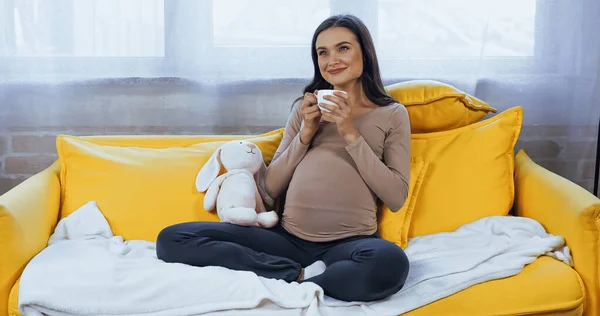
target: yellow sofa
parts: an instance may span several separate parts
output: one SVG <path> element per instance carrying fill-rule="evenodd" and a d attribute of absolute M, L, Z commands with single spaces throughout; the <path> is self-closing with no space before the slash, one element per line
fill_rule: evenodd
<path fill-rule="evenodd" d="M 480 120 L 484 115 L 469 113 L 470 119 L 442 131 L 431 125 L 419 127 L 419 109 L 410 107 L 416 128 L 423 128 L 412 139 L 415 169 L 411 168 L 411 198 L 398 213 L 387 212 L 380 224 L 386 237 L 404 248 L 407 238 L 442 231 L 449 231 L 476 218 L 491 215 L 523 216 L 538 220 L 549 233 L 564 236 L 574 258 L 574 268 L 549 257 L 542 256 L 512 277 L 484 282 L 412 311 L 408 315 L 600 315 L 600 235 L 600 200 L 579 186 L 539 166 L 522 151 L 514 155 L 512 135 L 517 135 L 520 128 L 520 109 L 508 110 L 484 121 Z M 179 170 L 191 179 L 196 175 L 188 171 L 197 168 L 190 157 L 202 157 L 206 160 L 222 141 L 243 137 L 258 142 L 268 165 L 280 138 L 282 130 L 255 136 L 108 136 L 78 137 L 62 136 L 57 138 L 58 161 L 43 171 L 33 176 L 0 197 L 0 315 L 20 315 L 17 307 L 20 275 L 28 262 L 44 248 L 58 221 L 94 195 L 116 234 L 128 239 L 140 238 L 154 240 L 157 231 L 166 225 L 186 220 L 218 220 L 215 215 L 199 209 L 201 196 L 187 188 L 188 184 L 174 184 Z M 134 196 L 155 193 L 160 183 L 145 183 L 134 188 L 136 177 L 162 176 L 181 195 L 177 202 L 167 199 L 165 203 L 187 203 L 177 209 L 189 207 L 189 213 L 161 212 L 165 205 L 154 206 L 158 213 L 145 216 L 140 222 L 139 214 L 124 212 L 119 208 L 128 203 L 139 203 Z M 488 183 L 493 176 L 508 179 L 509 183 L 491 183 L 490 188 L 462 188 L 467 199 L 457 200 L 461 207 L 444 214 L 434 214 L 438 207 L 429 195 L 462 194 L 451 191 L 456 187 L 469 185 L 469 177 L 479 177 Z M 468 168 L 486 168 L 487 172 L 461 173 L 461 179 L 438 181 L 448 177 L 446 163 L 459 170 L 461 161 Z M 413 91 L 404 86 L 389 86 L 395 98 L 407 103 L 406 97 L 418 98 L 424 106 L 428 93 L 399 95 L 400 91 Z M 160 173 L 148 166 L 166 161 L 165 159 L 180 159 L 178 164 L 171 166 L 170 174 Z M 136 190 L 131 200 L 120 199 L 118 206 L 110 195 L 123 190 Z M 495 198 L 510 199 L 509 204 L 494 208 L 484 203 Z M 479 158 L 464 156 L 471 143 L 483 155 Z M 509 148 L 500 160 L 494 152 L 503 140 Z M 91 193 L 86 186 L 90 176 L 96 184 Z M 102 190 L 104 181 L 112 181 L 112 190 Z M 496 136 L 500 138 L 488 147 L 485 142 Z M 454 93 L 451 102 L 467 97 Z M 442 193 L 433 190 L 440 185 L 447 185 Z M 489 151 L 491 162 L 485 161 L 485 151 Z M 499 185 L 503 192 L 490 192 Z M 430 180 L 436 173 L 444 177 Z M 514 215 L 507 214 L 514 205 Z M 112 171 L 98 173 L 99 168 Z M 507 170 L 495 170 L 505 165 Z M 491 190 L 482 194 L 476 190 Z M 429 115 L 436 115 L 428 107 Z M 476 208 L 485 208 L 479 214 Z"/>

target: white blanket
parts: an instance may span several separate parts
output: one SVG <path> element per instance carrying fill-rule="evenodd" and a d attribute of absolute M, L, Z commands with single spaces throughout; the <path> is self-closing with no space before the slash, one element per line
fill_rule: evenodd
<path fill-rule="evenodd" d="M 234 271 L 219 267 L 194 267 L 181 264 L 165 263 L 156 258 L 154 243 L 136 240 L 124 241 L 120 236 L 114 236 L 107 222 L 93 201 L 60 221 L 50 239 L 49 246 L 32 259 L 23 272 L 20 285 L 19 308 L 24 315 L 170 315 L 346 315 L 398 315 L 443 298 L 478 283 L 514 275 L 541 255 L 549 255 L 572 266 L 572 259 L 562 237 L 547 234 L 541 225 L 534 220 L 518 217 L 488 217 L 463 226 L 451 233 L 442 233 L 411 239 L 406 251 L 411 264 L 405 288 L 388 298 L 377 302 L 342 302 L 323 295 L 322 289 L 314 283 L 288 283 L 284 281 L 259 277 L 252 272 Z"/>

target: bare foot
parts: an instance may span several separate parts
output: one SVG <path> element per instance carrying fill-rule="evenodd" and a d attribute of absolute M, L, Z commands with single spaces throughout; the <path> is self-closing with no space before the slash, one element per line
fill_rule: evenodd
<path fill-rule="evenodd" d="M 299 276 L 297 281 L 302 281 L 304 278 L 304 268 L 302 268 Z"/>

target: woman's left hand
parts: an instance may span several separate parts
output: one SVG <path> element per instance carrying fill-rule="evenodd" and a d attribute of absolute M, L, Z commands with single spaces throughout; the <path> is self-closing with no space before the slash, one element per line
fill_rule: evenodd
<path fill-rule="evenodd" d="M 337 106 L 321 103 L 320 106 L 330 111 L 331 112 L 322 111 L 321 118 L 325 121 L 336 123 L 339 133 L 345 140 L 347 144 L 353 143 L 361 135 L 356 127 L 354 119 L 352 115 L 352 108 L 349 104 L 349 98 L 347 94 L 335 91 L 333 96 L 328 95 L 323 98 L 336 104 Z"/>

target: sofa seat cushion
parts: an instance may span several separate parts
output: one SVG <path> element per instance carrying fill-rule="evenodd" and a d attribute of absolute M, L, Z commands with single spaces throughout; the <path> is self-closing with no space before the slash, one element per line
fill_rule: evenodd
<path fill-rule="evenodd" d="M 494 280 L 478 284 L 445 298 L 424 306 L 406 314 L 407 316 L 442 315 L 538 315 L 542 314 L 563 315 L 581 315 L 584 307 L 584 296 L 583 283 L 576 271 L 565 264 L 553 258 L 543 256 L 527 266 L 518 274 L 507 278 Z"/>
<path fill-rule="evenodd" d="M 524 268 L 522 272 L 512 277 L 490 281 L 473 286 L 455 294 L 412 311 L 406 314 L 407 316 L 456 315 L 466 316 L 473 315 L 548 315 L 582 315 L 584 306 L 583 283 L 575 271 L 563 263 L 551 258 L 543 256 Z M 9 302 L 9 316 L 21 315 L 18 311 L 18 293 L 19 283 L 17 282 L 11 292 Z"/>

